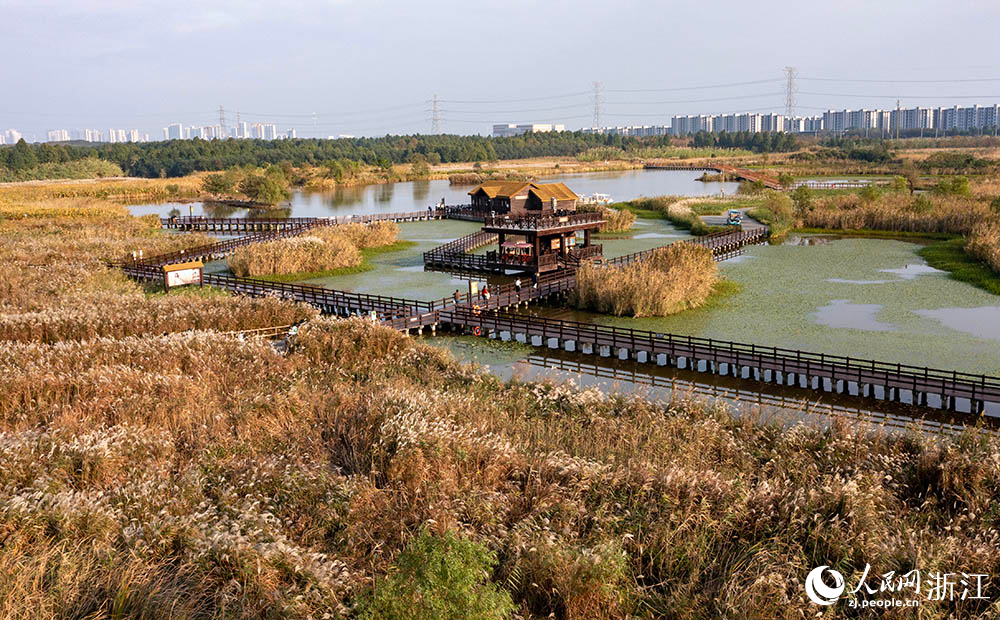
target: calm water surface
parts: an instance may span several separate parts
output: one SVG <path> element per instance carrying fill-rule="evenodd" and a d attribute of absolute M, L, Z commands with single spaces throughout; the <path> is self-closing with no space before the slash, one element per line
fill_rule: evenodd
<path fill-rule="evenodd" d="M 451 186 L 447 180 L 431 180 L 348 187 L 344 187 L 328 192 L 294 192 L 291 201 L 291 208 L 280 210 L 285 216 L 304 217 L 319 217 L 422 210 L 444 198 L 447 204 L 468 204 L 471 186 Z M 739 185 L 735 183 L 705 183 L 694 180 L 703 173 L 683 171 L 632 170 L 594 173 L 582 173 L 540 178 L 540 182 L 564 182 L 579 195 L 599 193 L 610 194 L 615 201 L 629 200 L 643 196 L 678 195 L 696 196 L 718 194 L 723 186 L 727 194 L 734 193 Z M 166 216 L 173 210 L 182 215 L 206 215 L 214 217 L 253 217 L 254 212 L 216 205 L 207 205 L 197 202 L 188 204 L 166 203 L 131 206 L 130 210 L 134 215 L 155 214 Z"/>

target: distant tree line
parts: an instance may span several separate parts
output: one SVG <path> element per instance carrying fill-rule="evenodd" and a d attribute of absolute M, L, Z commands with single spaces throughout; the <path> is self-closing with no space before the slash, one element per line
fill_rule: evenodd
<path fill-rule="evenodd" d="M 116 163 L 126 175 L 151 178 L 183 176 L 198 171 L 219 171 L 238 166 L 260 167 L 286 162 L 296 166 L 306 165 L 327 166 L 334 177 L 350 172 L 351 163 L 387 168 L 395 164 L 410 163 L 431 165 L 444 162 L 490 161 L 549 156 L 573 156 L 593 147 L 610 146 L 626 149 L 638 148 L 644 144 L 641 139 L 574 132 L 549 132 L 502 138 L 450 135 L 420 135 L 368 138 L 261 140 L 177 140 L 147 143 L 85 144 L 27 144 L 23 140 L 10 147 L 0 148 L 0 168 L 21 171 L 49 162 L 63 162 L 92 157 Z"/>
<path fill-rule="evenodd" d="M 692 136 L 692 146 L 697 147 L 722 148 L 739 148 L 757 153 L 778 152 L 786 152 L 795 150 L 799 147 L 795 134 L 782 132 L 713 132 L 699 131 Z"/>

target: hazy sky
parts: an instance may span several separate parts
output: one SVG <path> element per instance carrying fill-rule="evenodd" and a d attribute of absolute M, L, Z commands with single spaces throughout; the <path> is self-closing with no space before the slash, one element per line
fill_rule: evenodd
<path fill-rule="evenodd" d="M 17 128 L 30 137 L 55 128 L 137 128 L 158 138 L 167 123 L 215 124 L 221 104 L 231 124 L 238 108 L 244 121 L 276 122 L 281 132 L 295 126 L 301 135 L 412 133 L 430 131 L 430 98 L 439 95 L 443 130 L 452 133 L 488 133 L 493 122 L 563 122 L 569 129 L 592 125 L 592 81 L 604 83 L 603 125 L 667 124 L 672 114 L 784 110 L 783 66 L 794 65 L 799 71 L 798 113 L 815 115 L 828 108 L 893 107 L 898 96 L 905 106 L 1000 103 L 1000 69 L 996 48 L 1000 3 L 995 0 L 899 0 L 662 2 L 570 0 L 483 2 L 472 0 L 221 0 L 207 3 L 184 0 L 0 0 L 0 129 Z M 804 78 L 871 80 L 927 80 L 932 82 L 815 81 Z M 941 82 L 994 77 L 982 82 Z M 700 87 L 744 83 L 719 89 Z"/>

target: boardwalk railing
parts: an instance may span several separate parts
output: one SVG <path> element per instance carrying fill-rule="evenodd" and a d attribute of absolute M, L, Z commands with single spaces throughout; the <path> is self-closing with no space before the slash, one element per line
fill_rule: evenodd
<path fill-rule="evenodd" d="M 711 250 L 717 262 L 741 253 L 744 246 L 765 243 L 771 231 L 766 227 L 742 231 L 724 231 L 692 239 L 676 242 L 697 245 Z M 655 252 L 667 246 L 660 246 L 651 249 L 603 260 L 601 265 L 620 267 L 645 259 Z"/>
<path fill-rule="evenodd" d="M 485 227 L 517 231 L 538 231 L 554 229 L 582 224 L 605 222 L 600 212 L 567 212 L 535 217 L 530 216 L 526 217 L 513 218 L 500 216 L 485 218 Z"/>
<path fill-rule="evenodd" d="M 648 162 L 643 167 L 647 169 L 674 170 L 694 170 L 715 171 L 729 175 L 733 177 L 754 182 L 758 182 L 771 189 L 779 190 L 784 189 L 777 179 L 755 171 L 722 164 L 687 164 Z"/>
<path fill-rule="evenodd" d="M 977 404 L 985 401 L 1000 403 L 1000 377 L 967 373 L 781 348 L 569 321 L 491 312 L 475 313 L 464 307 L 459 306 L 439 312 L 441 322 L 474 327 L 490 331 L 541 337 L 544 346 L 546 339 L 555 338 L 561 344 L 572 341 L 578 349 L 584 344 L 594 348 L 610 347 L 609 352 L 624 349 L 634 356 L 640 351 L 654 358 L 665 354 L 667 363 L 683 357 L 690 368 L 700 361 L 721 373 L 721 364 L 726 364 L 728 373 L 741 377 L 745 368 L 757 369 L 763 379 L 765 371 L 806 378 L 807 383 L 818 380 L 828 379 L 835 389 L 838 382 L 855 382 L 863 394 L 866 390 L 862 386 L 881 386 L 890 394 L 898 390 L 911 390 L 917 403 L 917 395 L 938 394 L 944 400 L 958 398 L 969 399 L 974 411 L 978 410 Z"/>
<path fill-rule="evenodd" d="M 430 208 L 423 211 L 397 212 L 342 216 L 285 218 L 215 218 L 200 216 L 191 216 L 160 218 L 163 228 L 193 231 L 228 232 L 246 232 L 284 229 L 318 225 L 341 225 L 355 223 L 365 224 L 385 221 L 400 222 L 422 221 L 444 219 L 447 213 L 444 209 Z"/>

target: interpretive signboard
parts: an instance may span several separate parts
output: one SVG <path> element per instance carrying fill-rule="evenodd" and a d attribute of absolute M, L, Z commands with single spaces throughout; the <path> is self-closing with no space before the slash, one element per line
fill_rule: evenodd
<path fill-rule="evenodd" d="M 202 261 L 193 261 L 189 262 L 164 265 L 162 268 L 164 275 L 164 287 L 166 291 L 174 287 L 195 284 L 202 285 L 203 265 Z"/>

